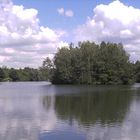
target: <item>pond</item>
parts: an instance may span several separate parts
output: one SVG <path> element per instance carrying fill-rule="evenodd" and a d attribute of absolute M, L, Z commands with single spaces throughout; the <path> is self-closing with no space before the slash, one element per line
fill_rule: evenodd
<path fill-rule="evenodd" d="M 3 83 L 0 83 L 0 140 L 139 140 L 140 136 L 140 84 L 136 84 L 131 86 L 81 86 L 63 85 L 54 86 L 47 82 L 7 82 Z"/>

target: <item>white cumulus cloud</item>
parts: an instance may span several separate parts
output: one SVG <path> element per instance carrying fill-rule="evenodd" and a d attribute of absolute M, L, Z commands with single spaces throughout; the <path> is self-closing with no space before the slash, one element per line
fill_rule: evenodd
<path fill-rule="evenodd" d="M 64 15 L 65 13 L 64 8 L 61 8 L 57 9 L 57 10 L 60 15 Z"/>
<path fill-rule="evenodd" d="M 11 0 L 0 0 L 0 51 L 1 49 L 0 56 L 0 66 L 5 65 L 12 67 L 22 67 L 27 66 L 36 67 L 40 65 L 44 57 L 48 54 L 55 53 L 60 43 L 63 44 L 61 38 L 65 33 L 65 31 L 61 30 L 55 30 L 48 27 L 46 27 L 40 26 L 40 22 L 38 16 L 38 12 L 37 10 L 32 8 L 28 9 L 24 8 L 24 6 L 14 5 Z"/>
<path fill-rule="evenodd" d="M 64 8 L 60 8 L 56 10 L 58 11 L 57 12 L 61 15 L 68 17 L 73 17 L 74 16 L 74 12 L 71 10 L 65 10 Z"/>
<path fill-rule="evenodd" d="M 93 17 L 88 17 L 88 18 L 85 24 L 78 26 L 76 30 L 75 31 L 75 39 L 79 41 L 84 40 L 89 40 L 97 42 L 106 41 L 114 42 L 119 43 L 119 42 L 123 43 L 126 50 L 130 53 L 131 57 L 133 60 L 140 59 L 140 37 L 139 39 L 140 33 L 140 9 L 134 8 L 134 7 L 123 4 L 120 0 L 116 0 L 107 5 L 101 4 L 96 6 L 93 10 Z"/>
<path fill-rule="evenodd" d="M 74 14 L 72 10 L 67 10 L 65 13 L 66 16 L 69 17 L 73 17 Z"/>

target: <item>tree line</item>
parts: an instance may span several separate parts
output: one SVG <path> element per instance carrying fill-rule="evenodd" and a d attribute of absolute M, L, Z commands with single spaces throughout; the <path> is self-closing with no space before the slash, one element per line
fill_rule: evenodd
<path fill-rule="evenodd" d="M 49 68 L 51 72 L 51 80 L 53 84 L 131 84 L 135 82 L 140 82 L 140 63 L 138 60 L 136 63 L 132 63 L 129 58 L 129 54 L 125 51 L 122 44 L 121 43 L 115 44 L 117 43 L 109 43 L 101 42 L 101 44 L 97 44 L 93 42 L 85 41 L 87 42 L 79 42 L 77 46 L 74 46 L 74 44 L 70 44 L 69 47 L 64 47 L 58 50 L 52 62 L 53 67 Z"/>
<path fill-rule="evenodd" d="M 45 71 L 41 68 L 37 69 L 26 67 L 22 69 L 17 69 L 11 68 L 4 67 L 0 68 L 0 82 L 7 81 L 46 81 L 48 80 L 48 76 Z"/>
<path fill-rule="evenodd" d="M 134 63 L 130 61 L 129 56 L 129 55 L 124 49 L 122 44 L 110 43 L 101 42 L 101 44 L 97 44 L 93 42 L 85 41 L 87 42 L 79 42 L 75 47 L 75 45 L 71 43 L 68 47 L 61 47 L 55 55 L 53 60 L 49 59 L 48 57 L 44 60 L 42 65 L 40 68 L 36 69 L 27 67 L 22 69 L 7 68 L 5 67 L 0 68 L 0 81 L 50 81 L 54 84 L 131 84 L 135 82 L 140 82 L 140 62 L 138 61 Z"/>

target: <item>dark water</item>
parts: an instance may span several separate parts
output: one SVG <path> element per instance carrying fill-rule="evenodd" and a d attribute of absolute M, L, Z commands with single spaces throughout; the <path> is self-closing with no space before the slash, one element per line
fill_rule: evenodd
<path fill-rule="evenodd" d="M 46 82 L 38 82 L 34 83 L 28 82 L 25 83 L 21 82 L 19 83 L 0 83 L 0 140 L 140 140 L 140 84 L 136 84 L 132 86 L 53 86 Z"/>

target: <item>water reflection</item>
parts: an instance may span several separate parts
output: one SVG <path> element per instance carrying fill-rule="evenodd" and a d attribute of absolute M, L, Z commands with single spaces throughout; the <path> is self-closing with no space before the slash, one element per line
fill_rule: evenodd
<path fill-rule="evenodd" d="M 40 100 L 37 99 L 39 98 L 27 98 L 23 100 L 17 97 L 15 100 L 15 98 L 13 99 L 6 98 L 4 99 L 0 99 L 0 140 L 18 140 L 22 139 L 27 140 L 38 140 L 38 134 L 44 131 L 48 132 L 52 131 L 55 127 L 56 123 L 56 119 L 57 119 L 55 114 L 54 109 L 50 108 L 45 113 L 40 104 Z"/>
<path fill-rule="evenodd" d="M 53 108 L 48 108 L 45 112 L 42 106 L 42 95 L 46 93 L 46 91 L 41 87 L 47 84 L 45 83 L 5 83 L 0 86 L 0 140 L 38 140 L 39 138 L 39 133 L 40 135 L 44 131 L 48 133 L 52 131 L 55 127 L 57 119 Z"/>
<path fill-rule="evenodd" d="M 132 101 L 132 91 L 130 90 L 119 90 L 112 88 L 113 89 L 99 90 L 94 88 L 95 91 L 90 92 L 79 94 L 79 93 L 74 95 L 72 94 L 67 94 L 60 96 L 56 95 L 54 100 L 55 100 L 54 104 L 57 116 L 61 119 L 64 120 L 69 120 L 71 124 L 72 122 L 75 118 L 78 122 L 88 127 L 88 125 L 92 125 L 99 122 L 103 125 L 109 124 L 113 125 L 114 123 L 121 124 L 125 118 L 126 115 L 129 109 L 131 101 Z M 51 98 L 47 96 L 43 98 L 43 104 L 46 109 L 47 109 L 48 105 L 45 105 L 50 102 L 48 100 Z"/>
<path fill-rule="evenodd" d="M 78 132 L 80 129 L 86 133 L 86 139 L 91 140 L 139 140 L 140 134 L 140 123 L 139 116 L 140 118 L 140 113 L 138 109 L 140 107 L 139 96 L 139 91 L 140 93 L 139 87 L 127 87 L 123 86 L 117 87 L 110 87 L 106 86 L 108 87 L 88 87 L 83 89 L 83 87 L 81 88 L 76 89 L 70 90 L 72 91 L 66 90 L 66 94 L 62 93 L 64 94 L 57 93 L 58 91 L 56 90 L 56 95 L 54 101 L 54 105 L 57 117 L 58 118 L 63 121 L 65 121 L 69 123 L 72 127 L 77 128 Z M 47 96 L 43 98 L 43 102 L 47 102 L 48 98 Z M 44 108 L 47 109 L 47 107 L 44 103 Z"/>
<path fill-rule="evenodd" d="M 68 140 L 72 139 L 77 140 L 139 140 L 140 134 L 140 110 L 139 112 L 140 104 L 139 96 L 140 90 L 138 85 L 133 87 L 121 86 L 117 87 L 109 86 L 67 86 L 58 86 L 46 85 L 46 83 L 5 83 L 0 86 L 0 140 L 56 140 L 60 139 L 63 140 L 67 139 Z"/>

